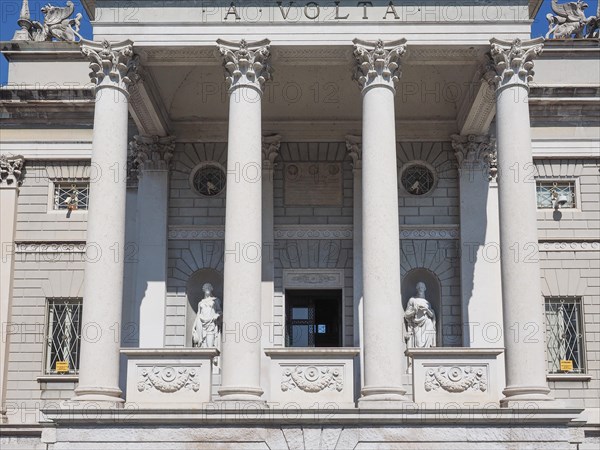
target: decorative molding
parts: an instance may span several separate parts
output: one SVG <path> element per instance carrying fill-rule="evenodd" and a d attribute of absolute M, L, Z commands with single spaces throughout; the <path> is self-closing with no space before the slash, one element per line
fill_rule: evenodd
<path fill-rule="evenodd" d="M 242 87 L 250 87 L 262 93 L 265 82 L 271 78 L 271 68 L 268 61 L 270 54 L 269 47 L 270 41 L 266 39 L 260 41 L 249 43 L 242 39 L 239 43 L 227 41 L 219 39 L 217 42 L 219 51 L 223 58 L 223 65 L 225 69 L 225 77 L 227 86 L 230 93 L 236 89 Z"/>
<path fill-rule="evenodd" d="M 155 171 L 161 170 L 165 171 L 170 169 L 171 161 L 175 147 L 175 136 L 169 136 L 164 137 L 158 136 L 142 136 L 136 135 L 129 145 L 130 152 L 133 158 L 133 167 L 138 171 L 138 176 L 143 175 L 143 172 L 148 170 Z"/>
<path fill-rule="evenodd" d="M 138 58 L 133 51 L 133 41 L 127 40 L 113 44 L 106 40 L 101 43 L 81 39 L 81 53 L 90 60 L 89 67 L 91 71 L 89 75 L 92 82 L 96 85 L 96 89 L 108 87 L 115 87 L 126 93 L 128 88 L 136 81 L 136 73 L 138 65 Z"/>
<path fill-rule="evenodd" d="M 516 85 L 524 87 L 528 89 L 529 83 L 533 80 L 534 72 L 534 64 L 533 59 L 541 54 L 543 49 L 543 38 L 523 41 L 518 38 L 511 42 L 493 38 L 490 40 L 491 48 L 489 55 L 488 71 L 484 76 L 486 80 L 498 89 L 502 89 Z"/>
<path fill-rule="evenodd" d="M 12 156 L 4 155 L 0 155 L 0 187 L 4 187 L 8 186 L 15 187 L 21 185 L 23 178 L 23 173 L 25 162 L 25 157 L 18 155 Z"/>
<path fill-rule="evenodd" d="M 274 238 L 281 240 L 349 240 L 353 239 L 353 225 L 280 225 L 274 227 Z M 415 225 L 404 225 L 400 227 L 400 235 L 401 239 L 420 240 L 450 240 L 460 238 L 459 225 L 435 225 L 431 226 Z M 220 225 L 171 225 L 169 229 L 168 236 L 170 240 L 207 240 L 224 239 L 224 226 Z"/>
<path fill-rule="evenodd" d="M 293 47 L 283 48 L 274 48 L 272 51 L 272 60 L 278 64 L 293 65 L 325 65 L 329 66 L 346 64 L 352 61 L 352 50 L 347 47 L 327 46 L 319 46 L 317 47 L 311 47 L 297 48 Z"/>
<path fill-rule="evenodd" d="M 354 171 L 362 169 L 362 139 L 360 136 L 346 135 L 346 146 L 348 155 L 352 160 L 352 165 Z"/>
<path fill-rule="evenodd" d="M 467 62 L 472 63 L 478 60 L 482 57 L 482 51 L 478 49 L 465 47 L 459 48 L 446 48 L 442 46 L 436 47 L 413 47 L 407 48 L 404 60 L 413 64 L 422 62 L 422 63 L 439 65 L 441 63 L 457 64 L 459 62 Z"/>
<path fill-rule="evenodd" d="M 341 366 L 303 365 L 298 365 L 293 368 L 289 367 L 283 367 L 281 386 L 281 391 L 292 391 L 297 389 L 309 393 L 315 393 L 323 391 L 334 391 L 341 392 L 344 386 L 343 371 Z"/>
<path fill-rule="evenodd" d="M 80 242 L 59 243 L 37 242 L 17 242 L 15 245 L 15 252 L 18 253 L 86 253 L 86 242 Z"/>
<path fill-rule="evenodd" d="M 425 392 L 441 390 L 453 393 L 461 393 L 467 391 L 478 391 L 485 392 L 488 388 L 488 381 L 486 376 L 487 366 L 483 365 L 479 366 L 459 366 L 455 365 L 451 366 L 445 365 L 427 369 L 424 384 Z"/>
<path fill-rule="evenodd" d="M 163 367 L 157 366 L 150 367 L 140 367 L 140 372 L 137 384 L 137 388 L 139 392 L 155 390 L 165 393 L 172 393 L 184 389 L 196 392 L 201 388 L 198 382 L 197 372 L 195 368 L 180 366 L 167 366 Z"/>
<path fill-rule="evenodd" d="M 400 60 L 406 51 L 406 40 L 402 39 L 385 43 L 381 39 L 375 42 L 369 42 L 358 39 L 354 39 L 354 54 L 357 64 L 355 71 L 354 78 L 363 92 L 367 89 L 374 86 L 382 86 L 387 87 L 395 91 L 395 87 L 401 77 Z"/>
<path fill-rule="evenodd" d="M 445 226 L 435 226 L 431 227 L 415 226 L 414 227 L 404 226 L 400 227 L 400 239 L 421 240 L 425 240 L 429 239 L 434 240 L 447 240 L 460 239 L 459 225 L 447 225 Z"/>
<path fill-rule="evenodd" d="M 140 57 L 141 61 L 144 66 L 161 66 L 184 65 L 216 65 L 218 61 L 214 48 L 200 47 L 169 48 L 161 46 L 162 47 L 144 49 L 140 51 Z"/>
<path fill-rule="evenodd" d="M 274 238 L 277 239 L 353 239 L 353 225 L 283 225 L 274 227 Z"/>
<path fill-rule="evenodd" d="M 164 136 L 168 134 L 169 125 L 169 120 L 166 116 L 166 109 L 160 96 L 157 92 L 151 73 L 140 66 L 137 71 L 137 81 L 130 89 L 129 106 L 130 104 L 130 112 L 140 134 Z"/>
<path fill-rule="evenodd" d="M 559 252 L 574 251 L 578 252 L 585 251 L 600 251 L 600 241 L 587 242 L 567 241 L 563 241 L 547 242 L 541 241 L 539 244 L 539 252 Z"/>
<path fill-rule="evenodd" d="M 195 226 L 191 225 L 192 226 L 169 226 L 168 237 L 171 240 L 205 240 L 224 239 L 225 232 L 224 230 L 224 226 L 216 225 Z"/>
<path fill-rule="evenodd" d="M 263 169 L 272 169 L 275 165 L 275 159 L 279 156 L 279 152 L 281 143 L 281 136 L 277 134 L 263 137 L 262 140 L 262 153 Z"/>

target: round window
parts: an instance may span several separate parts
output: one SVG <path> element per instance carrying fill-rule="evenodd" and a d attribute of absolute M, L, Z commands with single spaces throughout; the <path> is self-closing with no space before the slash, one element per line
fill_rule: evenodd
<path fill-rule="evenodd" d="M 208 197 L 213 197 L 219 194 L 224 190 L 226 183 L 226 175 L 224 170 L 219 166 L 215 164 L 207 164 L 198 168 L 193 175 L 192 182 L 194 190 L 200 195 Z"/>
<path fill-rule="evenodd" d="M 419 196 L 429 193 L 433 189 L 435 182 L 435 178 L 433 170 L 422 164 L 412 164 L 405 167 L 401 175 L 401 181 L 402 185 L 407 192 L 412 195 Z"/>

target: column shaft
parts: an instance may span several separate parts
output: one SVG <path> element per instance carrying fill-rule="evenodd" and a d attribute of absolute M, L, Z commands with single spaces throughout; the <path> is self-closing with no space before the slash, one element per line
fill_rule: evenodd
<path fill-rule="evenodd" d="M 497 89 L 496 93 L 497 107 L 497 145 L 499 177 L 500 242 L 506 365 L 506 387 L 501 405 L 508 406 L 517 401 L 551 400 L 546 380 L 544 314 L 538 254 L 537 210 L 535 196 L 535 180 L 531 177 L 532 157 L 528 100 L 528 84 L 533 74 L 533 58 L 542 51 L 541 40 L 522 42 L 518 40 L 511 42 L 492 40 L 491 54 L 495 65 Z"/>
<path fill-rule="evenodd" d="M 5 423 L 7 419 L 6 414 L 6 396 L 8 367 L 10 344 L 11 315 L 12 301 L 15 240 L 15 234 L 19 185 L 22 178 L 22 171 L 24 164 L 24 158 L 20 156 L 12 157 L 0 156 L 0 203 L 2 210 L 0 217 L 0 243 L 1 247 L 0 280 L 0 364 L 0 402 L 1 414 L 0 423 Z"/>
<path fill-rule="evenodd" d="M 130 146 L 136 158 L 140 175 L 137 200 L 138 218 L 138 243 L 136 280 L 136 305 L 139 310 L 139 348 L 160 348 L 164 346 L 166 288 L 167 274 L 167 241 L 169 164 L 174 148 L 173 137 L 162 137 L 136 136 Z"/>
<path fill-rule="evenodd" d="M 260 386 L 261 338 L 261 313 L 262 191 L 261 187 L 262 169 L 261 103 L 262 85 L 268 75 L 266 60 L 268 56 L 267 42 L 248 44 L 243 40 L 240 44 L 219 41 L 220 49 L 225 61 L 230 95 L 225 234 L 224 290 L 223 299 L 224 305 L 222 375 L 222 387 L 218 390 L 222 400 L 259 401 L 263 391 Z"/>
<path fill-rule="evenodd" d="M 395 122 L 394 103 L 394 84 L 398 78 L 399 58 L 405 51 L 404 41 L 386 44 L 381 41 L 374 43 L 367 43 L 355 40 L 355 55 L 359 64 L 356 78 L 363 89 L 363 125 L 362 140 L 363 144 L 362 193 L 363 260 L 364 376 L 361 403 L 366 406 L 373 401 L 406 401 L 401 379 L 404 365 L 403 348 L 403 315 L 400 286 L 400 254 Z"/>
<path fill-rule="evenodd" d="M 121 315 L 122 311 L 124 263 L 126 177 L 128 133 L 128 95 L 126 89 L 130 81 L 127 76 L 131 68 L 132 46 L 130 41 L 113 45 L 105 41 L 101 44 L 85 41 L 81 49 L 91 60 L 92 78 L 97 83 L 91 165 L 98 175 L 91 184 L 87 230 L 87 247 L 82 318 L 82 335 L 79 376 L 79 385 L 75 392 L 75 400 L 120 403 L 119 374 Z"/>

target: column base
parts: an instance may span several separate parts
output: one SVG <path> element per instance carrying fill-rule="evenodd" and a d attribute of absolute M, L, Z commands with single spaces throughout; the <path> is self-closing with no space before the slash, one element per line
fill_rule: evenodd
<path fill-rule="evenodd" d="M 125 401 L 121 398 L 122 392 L 119 388 L 89 387 L 79 387 L 75 389 L 75 396 L 70 400 L 74 402 L 87 403 L 98 403 L 102 406 L 111 406 L 122 407 Z"/>
<path fill-rule="evenodd" d="M 229 402 L 233 408 L 235 406 L 235 402 L 240 403 L 261 405 L 262 407 L 266 407 L 266 400 L 261 398 L 264 392 L 261 388 L 242 386 L 232 386 L 228 387 L 221 387 L 218 391 L 219 397 L 213 401 L 216 403 L 222 404 L 225 408 Z"/>
<path fill-rule="evenodd" d="M 407 390 L 397 387 L 364 387 L 361 391 L 361 396 L 358 401 L 358 407 L 366 409 L 401 409 L 412 404 L 412 400 L 405 396 Z"/>
<path fill-rule="evenodd" d="M 539 407 L 552 408 L 560 407 L 560 402 L 550 396 L 550 389 L 545 386 L 510 386 L 503 389 L 504 398 L 500 400 L 500 406 L 506 408 L 517 408 L 524 407 L 527 403 L 528 405 L 540 403 Z"/>

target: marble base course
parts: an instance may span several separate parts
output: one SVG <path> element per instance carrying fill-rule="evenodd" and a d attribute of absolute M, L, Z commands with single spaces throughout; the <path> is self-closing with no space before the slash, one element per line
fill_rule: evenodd
<path fill-rule="evenodd" d="M 247 408 L 239 411 L 207 409 L 202 411 L 168 410 L 129 410 L 117 409 L 96 411 L 93 420 L 86 416 L 86 410 L 72 410 L 67 414 L 46 411 L 46 417 L 52 421 L 45 424 L 41 439 L 51 449 L 90 449 L 95 443 L 102 442 L 102 448 L 113 449 L 120 448 L 215 448 L 236 449 L 243 448 L 304 449 L 342 449 L 357 448 L 482 449 L 501 448 L 570 449 L 583 440 L 583 429 L 569 425 L 580 410 L 527 410 L 497 409 L 495 418 L 490 418 L 490 413 L 479 409 L 442 412 L 438 409 L 426 409 L 379 411 L 348 409 L 335 412 L 318 412 L 308 409 L 298 410 L 295 414 L 282 410 L 251 410 Z"/>

